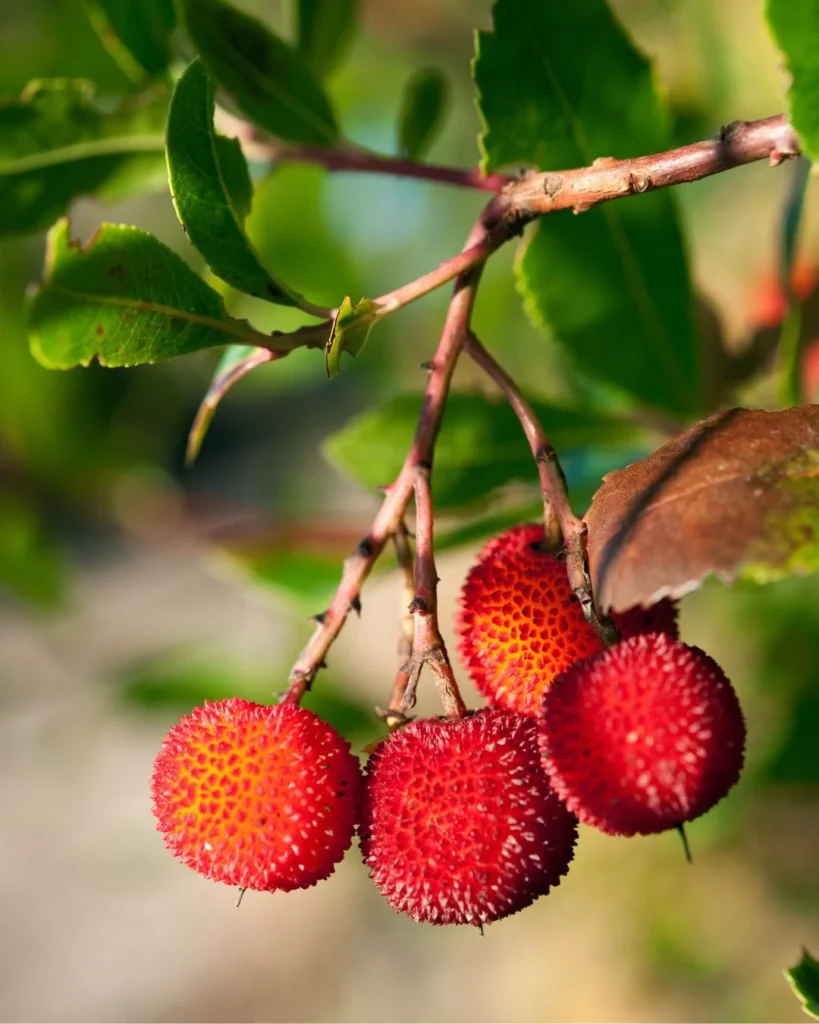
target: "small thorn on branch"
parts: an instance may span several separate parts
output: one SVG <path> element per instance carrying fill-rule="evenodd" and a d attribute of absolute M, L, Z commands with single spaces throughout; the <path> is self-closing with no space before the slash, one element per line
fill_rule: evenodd
<path fill-rule="evenodd" d="M 325 611 L 313 615 L 308 618 L 308 621 L 313 621 L 319 625 L 323 625 L 326 620 L 327 616 L 327 612 Z"/>
<path fill-rule="evenodd" d="M 361 600 L 359 595 L 354 595 L 350 601 L 350 609 L 356 613 L 360 618 L 362 607 Z"/>

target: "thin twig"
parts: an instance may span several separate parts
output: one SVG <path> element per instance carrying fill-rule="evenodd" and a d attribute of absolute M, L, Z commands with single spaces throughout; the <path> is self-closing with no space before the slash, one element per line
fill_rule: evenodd
<path fill-rule="evenodd" d="M 410 606 L 415 622 L 414 639 L 409 682 L 399 706 L 399 711 L 405 713 L 414 706 L 418 678 L 424 665 L 428 665 L 434 674 L 446 718 L 461 719 L 467 710 L 455 679 L 445 644 L 440 632 L 437 611 L 437 587 L 438 579 L 434 556 L 433 523 L 434 516 L 430 482 L 431 468 L 428 463 L 419 462 L 415 467 L 416 541 L 415 574 L 415 595 Z"/>
<path fill-rule="evenodd" d="M 598 613 L 594 604 L 590 579 L 586 563 L 585 542 L 586 526 L 571 508 L 565 476 L 560 465 L 557 454 L 532 408 L 514 381 L 474 335 L 470 333 L 463 350 L 495 381 L 519 419 L 537 464 L 544 504 L 545 542 L 552 548 L 556 547 L 560 536 L 566 555 L 567 571 L 571 588 L 582 605 L 585 618 L 594 625 L 603 643 L 608 647 L 619 639 L 616 629 L 610 621 Z"/>
<path fill-rule="evenodd" d="M 398 650 L 399 666 L 389 702 L 387 715 L 398 711 L 410 678 L 409 663 L 413 651 L 415 618 L 410 608 L 415 596 L 415 588 L 413 559 L 408 532 L 402 520 L 393 536 L 396 557 L 401 573 L 400 629 Z"/>
<path fill-rule="evenodd" d="M 429 377 L 414 438 L 398 476 L 387 490 L 384 500 L 369 530 L 345 565 L 342 578 L 328 609 L 318 619 L 318 627 L 291 670 L 288 691 L 282 701 L 297 704 L 324 663 L 327 652 L 342 628 L 351 609 L 360 606 L 360 591 L 374 564 L 402 520 L 413 491 L 416 464 L 430 462 L 443 414 L 452 374 L 466 338 L 477 285 L 482 268 L 481 263 L 458 278 L 438 347 L 431 363 Z M 490 203 L 468 237 L 465 249 L 469 249 L 494 226 L 495 206 Z"/>
<path fill-rule="evenodd" d="M 501 174 L 485 175 L 476 168 L 464 169 L 418 162 L 408 159 L 383 155 L 355 148 L 331 149 L 308 146 L 289 146 L 253 138 L 243 143 L 244 152 L 249 159 L 277 163 L 296 163 L 318 165 L 332 172 L 368 173 L 419 180 L 423 180 L 495 193 L 499 193 L 513 179 Z"/>

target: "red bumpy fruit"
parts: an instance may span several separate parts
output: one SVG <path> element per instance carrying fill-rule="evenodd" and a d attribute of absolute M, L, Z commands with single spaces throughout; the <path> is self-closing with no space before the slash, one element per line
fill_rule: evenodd
<path fill-rule="evenodd" d="M 564 672 L 543 695 L 543 718 L 539 723 L 542 760 L 556 791 L 580 820 L 611 834 L 628 835 L 660 832 L 694 819 L 714 806 L 738 780 L 743 762 L 745 724 L 737 696 L 721 668 L 704 652 L 657 633 L 632 638 Z"/>
<path fill-rule="evenodd" d="M 153 809 L 167 847 L 182 862 L 211 879 L 256 890 L 289 890 L 307 887 L 330 875 L 350 845 L 360 806 L 362 775 L 358 760 L 335 730 L 310 711 L 292 705 L 264 706 L 233 697 L 196 708 L 168 733 L 156 758 L 152 783 Z"/>
<path fill-rule="evenodd" d="M 535 719 L 498 710 L 485 710 L 459 721 L 417 720 L 394 733 L 376 748 L 368 764 L 360 835 L 362 851 L 373 880 L 392 907 L 419 922 L 482 925 L 521 910 L 556 885 L 569 868 L 576 836 L 576 821 L 552 791 L 540 766 Z"/>
<path fill-rule="evenodd" d="M 544 690 L 560 673 L 577 661 L 603 651 L 595 629 L 585 621 L 580 604 L 571 591 L 565 561 L 537 547 L 543 540 L 542 525 L 520 525 L 489 541 L 468 575 L 462 591 L 456 623 L 459 656 L 476 686 L 492 703 L 510 710 L 537 715 Z M 665 599 L 648 609 L 635 608 L 613 618 L 623 638 L 644 632 L 663 632 L 677 638 L 676 604 Z"/>

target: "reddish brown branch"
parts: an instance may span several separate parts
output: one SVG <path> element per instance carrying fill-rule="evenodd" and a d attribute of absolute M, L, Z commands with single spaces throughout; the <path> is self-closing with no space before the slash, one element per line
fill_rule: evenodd
<path fill-rule="evenodd" d="M 431 469 L 428 463 L 419 462 L 415 467 L 416 541 L 415 574 L 415 594 L 410 607 L 414 617 L 414 639 L 409 681 L 398 710 L 404 714 L 414 706 L 418 678 L 424 665 L 428 665 L 433 673 L 446 717 L 452 719 L 462 718 L 467 710 L 459 691 L 438 622 L 437 607 L 437 587 L 438 579 L 434 556 L 433 523 L 434 518 L 430 479 Z"/>
<path fill-rule="evenodd" d="M 478 168 L 464 169 L 432 164 L 421 163 L 408 159 L 377 154 L 357 149 L 328 149 L 306 146 L 292 147 L 257 141 L 245 143 L 244 150 L 250 158 L 289 163 L 304 163 L 322 166 L 332 172 L 345 172 L 368 173 L 428 181 L 496 193 L 500 192 L 510 181 L 509 176 L 498 174 L 483 175 Z"/>
<path fill-rule="evenodd" d="M 594 625 L 604 644 L 609 645 L 620 639 L 611 622 L 598 614 L 594 604 L 585 551 L 586 524 L 574 513 L 570 503 L 565 477 L 556 453 L 532 408 L 514 381 L 474 335 L 470 334 L 464 346 L 464 351 L 495 381 L 519 419 L 537 464 L 544 504 L 545 541 L 554 548 L 561 538 L 566 555 L 567 571 L 571 587 L 582 606 L 586 619 Z"/>
<path fill-rule="evenodd" d="M 600 156 L 591 166 L 577 169 L 532 174 L 507 186 L 502 197 L 510 211 L 529 219 L 561 209 L 572 209 L 578 214 L 602 202 L 699 180 L 744 164 L 766 159 L 773 165 L 800 154 L 799 142 L 795 133 L 784 114 L 752 122 L 736 121 L 723 128 L 717 138 L 677 148 L 657 154 L 622 160 Z"/>
<path fill-rule="evenodd" d="M 399 475 L 388 489 L 382 505 L 369 530 L 351 557 L 347 559 L 341 581 L 328 609 L 320 618 L 318 627 L 291 670 L 288 691 L 283 700 L 287 703 L 298 703 L 324 661 L 329 648 L 343 627 L 351 608 L 359 606 L 361 587 L 389 539 L 399 527 L 413 492 L 416 464 L 430 462 L 441 421 L 453 371 L 466 338 L 477 285 L 482 268 L 480 264 L 458 278 L 438 347 L 431 363 L 429 377 L 414 438 Z M 494 226 L 495 207 L 491 202 L 471 232 L 464 249 L 468 250 Z"/>

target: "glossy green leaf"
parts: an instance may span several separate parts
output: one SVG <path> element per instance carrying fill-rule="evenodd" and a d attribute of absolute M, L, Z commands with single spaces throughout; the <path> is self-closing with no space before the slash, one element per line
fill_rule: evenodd
<path fill-rule="evenodd" d="M 424 157 L 443 123 L 449 101 L 449 92 L 447 82 L 440 70 L 431 68 L 417 72 L 407 83 L 404 90 L 399 118 L 399 154 L 414 161 Z"/>
<path fill-rule="evenodd" d="M 231 345 L 225 351 L 217 367 L 208 389 L 200 405 L 189 433 L 186 451 L 186 464 L 190 466 L 196 460 L 208 429 L 220 402 L 229 389 L 240 379 L 257 367 L 273 360 L 276 356 L 271 351 L 251 346 Z"/>
<path fill-rule="evenodd" d="M 297 45 L 317 76 L 324 77 L 334 69 L 341 59 L 348 46 L 355 28 L 358 0 L 297 0 Z"/>
<path fill-rule="evenodd" d="M 93 85 L 81 80 L 33 81 L 19 98 L 0 99 L 0 236 L 37 231 L 50 226 L 76 196 L 93 194 L 109 200 L 158 187 L 165 179 L 164 154 L 164 125 L 168 101 L 162 96 L 146 98 L 105 111 L 96 103 Z"/>
<path fill-rule="evenodd" d="M 646 403 L 685 415 L 696 413 L 701 405 L 701 372 L 685 250 L 673 196 L 666 190 L 605 204 L 576 217 L 566 210 L 542 217 L 525 247 L 518 266 L 518 283 L 531 319 L 555 338 L 582 372 L 618 387 Z M 557 170 L 591 164 L 596 158 L 635 156 L 669 148 L 668 121 L 655 93 L 650 64 L 635 48 L 603 0 L 578 0 L 570 4 L 546 4 L 539 0 L 497 0 L 493 8 L 494 32 L 479 32 L 474 72 L 485 129 L 481 138 L 484 171 L 521 163 Z"/>
<path fill-rule="evenodd" d="M 188 33 L 201 56 L 205 59 L 218 84 L 228 92 L 245 115 L 274 136 L 293 142 L 328 145 L 334 143 L 338 135 L 334 114 L 326 94 L 302 54 L 272 33 L 264 24 L 221 0 L 179 0 Z"/>
<path fill-rule="evenodd" d="M 233 342 L 255 345 L 267 340 L 246 323 L 228 318 L 221 298 L 181 258 L 150 234 L 134 227 L 103 225 L 84 248 L 70 239 L 68 221 L 63 219 L 49 232 L 44 282 L 32 295 L 29 310 L 29 334 L 33 354 L 45 367 L 62 369 L 87 364 L 96 357 L 105 366 L 125 366 L 153 362 Z"/>
<path fill-rule="evenodd" d="M 798 964 L 784 972 L 794 991 L 799 999 L 806 1014 L 819 1020 L 819 963 L 808 951 L 803 949 L 802 957 Z"/>
<path fill-rule="evenodd" d="M 269 273 L 245 234 L 243 209 L 247 208 L 251 186 L 247 166 L 237 140 L 220 139 L 213 126 L 214 104 L 213 81 L 203 62 L 197 58 L 187 68 L 177 83 L 169 109 L 167 133 L 167 157 L 172 196 L 177 213 L 191 241 L 204 257 L 216 275 L 238 290 L 276 303 L 293 306 L 298 304 L 292 293 Z"/>
<path fill-rule="evenodd" d="M 791 121 L 799 136 L 804 150 L 813 161 L 819 159 L 819 4 L 814 0 L 766 0 L 766 13 L 769 26 L 775 42 L 783 53 L 791 79 L 788 97 Z"/>
<path fill-rule="evenodd" d="M 377 317 L 375 304 L 370 299 L 363 299 L 353 305 L 349 297 L 345 297 L 338 310 L 325 351 L 325 360 L 328 376 L 332 377 L 340 373 L 340 360 L 343 352 L 347 352 L 354 357 L 358 355 L 365 345 Z"/>
<path fill-rule="evenodd" d="M 480 394 L 451 393 L 435 452 L 433 490 L 437 509 L 466 507 L 486 498 L 491 492 L 513 481 L 537 481 L 537 469 L 518 419 L 506 403 L 494 402 Z M 423 396 L 403 393 L 378 409 L 362 413 L 324 443 L 324 453 L 332 463 L 370 489 L 389 483 L 397 476 L 415 429 Z M 620 448 L 633 444 L 642 434 L 638 428 L 609 417 L 537 402 L 533 407 L 553 445 L 564 455 L 591 447 Z"/>
<path fill-rule="evenodd" d="M 125 73 L 139 85 L 148 78 L 157 77 L 166 72 L 172 56 L 170 38 L 176 23 L 173 0 L 85 0 L 90 19 L 103 44 Z"/>

